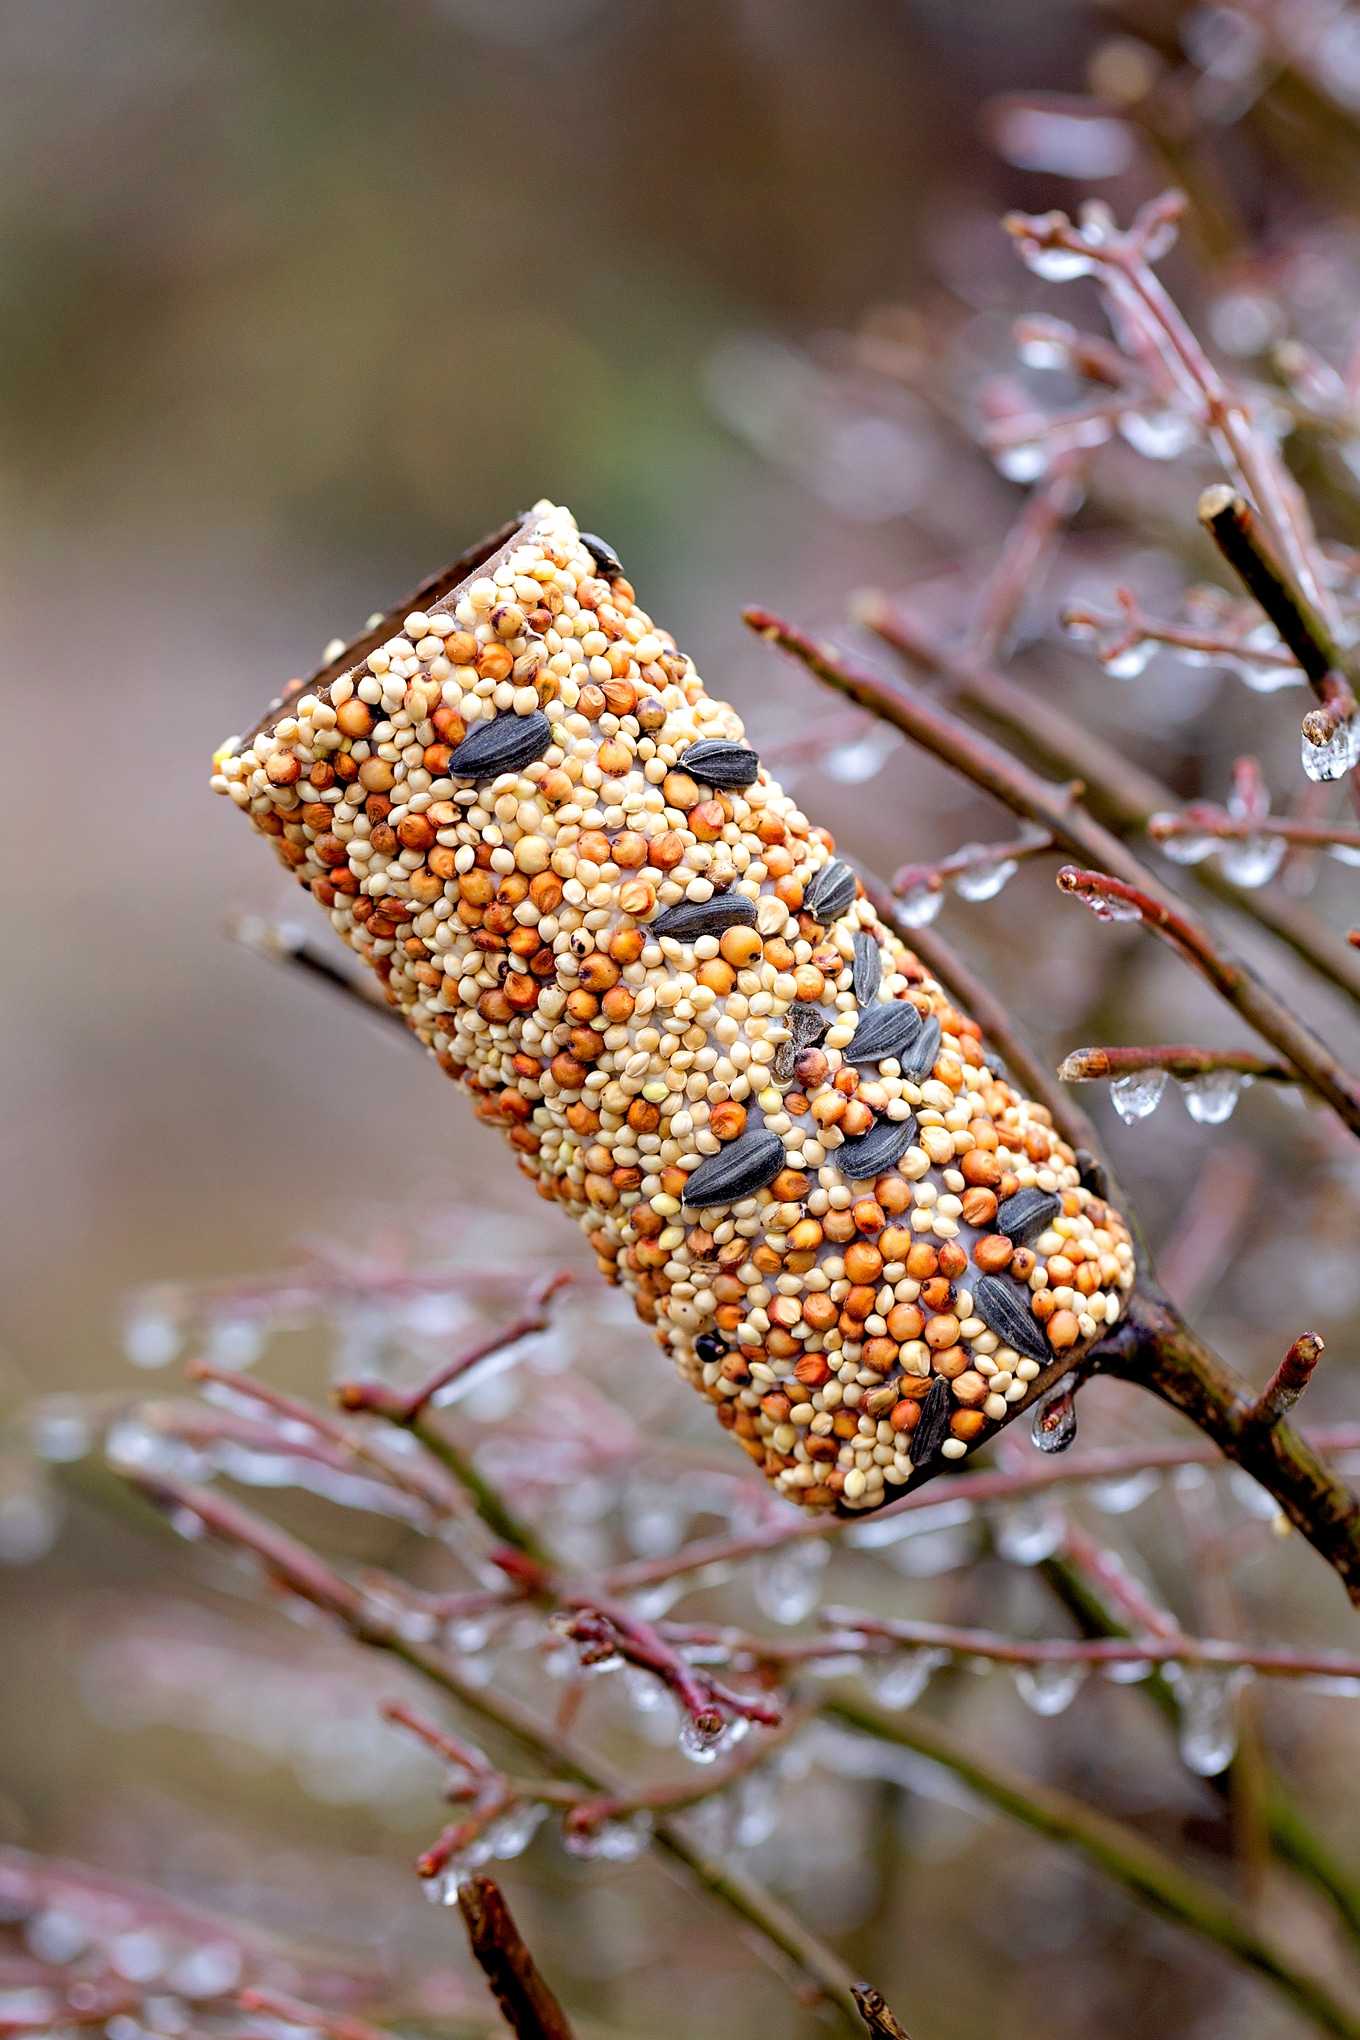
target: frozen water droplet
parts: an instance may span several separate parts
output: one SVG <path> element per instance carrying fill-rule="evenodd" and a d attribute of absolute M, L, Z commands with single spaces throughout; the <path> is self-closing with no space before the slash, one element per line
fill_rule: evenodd
<path fill-rule="evenodd" d="M 761 1612 L 783 1625 L 793 1625 L 803 1620 L 818 1604 L 822 1586 L 821 1575 L 829 1556 L 828 1546 L 817 1538 L 795 1543 L 761 1561 L 753 1570 L 753 1593 Z"/>
<path fill-rule="evenodd" d="M 241 1956 L 236 1948 L 224 1943 L 217 1943 L 203 1946 L 185 1955 L 168 1974 L 166 1981 L 172 1991 L 191 1999 L 206 1999 L 222 1995 L 236 1986 L 241 1972 Z"/>
<path fill-rule="evenodd" d="M 154 1369 L 165 1366 L 175 1359 L 181 1348 L 182 1336 L 180 1327 L 167 1312 L 151 1309 L 130 1312 L 123 1326 L 123 1347 L 125 1355 L 132 1364 L 141 1368 Z"/>
<path fill-rule="evenodd" d="M 1129 1513 L 1156 1492 L 1161 1483 L 1161 1475 L 1154 1470 L 1144 1469 L 1125 1477 L 1091 1484 L 1086 1491 L 1089 1499 L 1095 1507 L 1103 1513 L 1114 1515 Z"/>
<path fill-rule="evenodd" d="M 1234 1466 L 1229 1468 L 1229 1486 L 1234 1497 L 1247 1512 L 1259 1520 L 1271 1522 L 1281 1513 L 1279 1504 L 1273 1495 L 1242 1468 Z"/>
<path fill-rule="evenodd" d="M 995 465 L 1004 478 L 1020 485 L 1027 485 L 1036 481 L 1047 471 L 1050 458 L 1049 451 L 1039 442 L 1029 442 L 1002 449 L 995 455 Z"/>
<path fill-rule="evenodd" d="M 45 1556 L 55 1542 L 61 1526 L 61 1511 L 56 1494 L 43 1470 L 29 1462 L 28 1475 L 0 1494 L 0 1564 L 19 1566 L 33 1563 Z"/>
<path fill-rule="evenodd" d="M 1095 264 L 1091 259 L 1075 250 L 1052 247 L 1039 247 L 1031 244 L 1022 250 L 1026 264 L 1034 274 L 1047 281 L 1064 282 L 1095 274 Z"/>
<path fill-rule="evenodd" d="M 530 1802 L 513 1808 L 499 1818 L 486 1832 L 486 1839 L 490 1845 L 490 1854 L 502 1860 L 509 1860 L 523 1854 L 548 1811 L 542 1803 Z"/>
<path fill-rule="evenodd" d="M 1129 411 L 1119 418 L 1119 431 L 1132 448 L 1145 457 L 1157 460 L 1174 460 L 1194 442 L 1195 432 L 1192 421 L 1176 409 L 1167 409 L 1158 411 Z"/>
<path fill-rule="evenodd" d="M 689 1504 L 677 1487 L 654 1482 L 630 1484 L 624 1495 L 622 1509 L 624 1535 L 630 1549 L 639 1557 L 650 1558 L 665 1556 L 677 1549 L 683 1538 L 690 1512 Z"/>
<path fill-rule="evenodd" d="M 84 1457 L 92 1444 L 92 1429 L 77 1397 L 65 1395 L 56 1395 L 44 1399 L 33 1410 L 30 1420 L 30 1441 L 37 1456 L 51 1463 L 72 1463 Z"/>
<path fill-rule="evenodd" d="M 980 862 L 959 873 L 954 880 L 954 889 L 959 897 L 970 903 L 979 903 L 997 896 L 1018 868 L 1018 863 L 1014 858 Z"/>
<path fill-rule="evenodd" d="M 1182 865 L 1190 865 L 1200 862 L 1220 847 L 1219 839 L 1209 836 L 1178 835 L 1162 839 L 1158 845 L 1164 856 L 1169 860 Z"/>
<path fill-rule="evenodd" d="M 248 1369 L 260 1355 L 264 1345 L 263 1330 L 258 1321 L 242 1318 L 227 1318 L 215 1322 L 209 1327 L 206 1341 L 208 1357 L 216 1364 L 233 1369 Z"/>
<path fill-rule="evenodd" d="M 1360 846 L 1338 843 L 1328 846 L 1329 854 L 1335 859 L 1349 866 L 1360 866 Z"/>
<path fill-rule="evenodd" d="M 1143 673 L 1158 649 L 1157 642 L 1149 637 L 1108 655 L 1102 654 L 1102 663 L 1107 673 L 1120 680 L 1135 679 Z"/>
<path fill-rule="evenodd" d="M 1108 1682 L 1121 1684 L 1141 1682 L 1151 1676 L 1154 1666 L 1150 1660 L 1115 1660 L 1102 1667 L 1102 1675 Z"/>
<path fill-rule="evenodd" d="M 677 1737 L 678 1748 L 690 1762 L 703 1765 L 711 1764 L 716 1760 L 725 1732 L 725 1724 L 721 1724 L 715 1729 L 696 1721 L 687 1714 L 681 1721 Z"/>
<path fill-rule="evenodd" d="M 855 741 L 837 746 L 824 755 L 823 766 L 827 774 L 841 783 L 862 784 L 877 776 L 897 745 L 896 733 L 888 726 L 880 725 L 872 728 Z"/>
<path fill-rule="evenodd" d="M 1021 1698 L 1032 1711 L 1042 1716 L 1055 1716 L 1065 1711 L 1074 1699 L 1086 1676 L 1087 1666 L 1083 1664 L 1050 1661 L 1015 1667 L 1015 1684 Z"/>
<path fill-rule="evenodd" d="M 1048 1497 L 1040 1497 L 999 1507 L 994 1516 L 993 1535 L 997 1551 L 1006 1561 L 1023 1566 L 1037 1566 L 1061 1548 L 1066 1538 L 1066 1516 L 1061 1504 Z"/>
<path fill-rule="evenodd" d="M 1254 889 L 1267 883 L 1275 874 L 1285 854 L 1286 844 L 1281 836 L 1259 834 L 1237 842 L 1226 842 L 1222 848 L 1221 869 L 1230 881 L 1246 889 Z"/>
<path fill-rule="evenodd" d="M 1069 1448 L 1077 1434 L 1077 1414 L 1072 1384 L 1074 1378 L 1069 1374 L 1034 1412 L 1031 1428 L 1032 1440 L 1038 1450 L 1048 1454 L 1061 1452 Z"/>
<path fill-rule="evenodd" d="M 902 922 L 911 927 L 927 926 L 936 919 L 944 903 L 945 891 L 943 887 L 934 888 L 923 883 L 908 888 L 898 899 L 897 913 Z"/>
<path fill-rule="evenodd" d="M 1333 781 L 1344 776 L 1356 762 L 1360 734 L 1354 718 L 1340 724 L 1331 738 L 1321 745 L 1310 742 L 1306 735 L 1301 737 L 1301 760 L 1306 775 L 1315 782 Z"/>
<path fill-rule="evenodd" d="M 1315 1674 L 1300 1678 L 1296 1683 L 1305 1690 L 1334 1697 L 1360 1697 L 1360 1679 L 1343 1675 Z"/>
<path fill-rule="evenodd" d="M 579 1832 L 564 1826 L 563 1841 L 568 1853 L 580 1859 L 589 1860 L 601 1859 L 618 1862 L 634 1861 L 647 1847 L 652 1831 L 652 1818 L 645 1812 L 636 1812 L 625 1820 L 605 1820 L 593 1828 Z"/>
<path fill-rule="evenodd" d="M 1220 1774 L 1230 1764 L 1237 1748 L 1236 1701 L 1238 1693 L 1252 1675 L 1247 1667 L 1177 1666 L 1174 1681 L 1181 1713 L 1179 1740 L 1180 1753 L 1188 1769 L 1205 1778 Z"/>
<path fill-rule="evenodd" d="M 1149 1116 L 1156 1110 L 1166 1085 L 1167 1073 L 1163 1070 L 1133 1071 L 1112 1080 L 1109 1087 L 1111 1100 L 1123 1120 L 1130 1124 Z"/>
<path fill-rule="evenodd" d="M 912 1706 L 921 1698 L 935 1672 L 949 1662 L 950 1652 L 932 1647 L 924 1647 L 913 1651 L 896 1653 L 888 1657 L 868 1657 L 863 1661 L 862 1675 L 874 1698 L 885 1708 L 903 1710 Z"/>
<path fill-rule="evenodd" d="M 739 1781 L 732 1793 L 733 1804 L 731 1838 L 734 1845 L 741 1848 L 755 1848 L 768 1839 L 778 1826 L 780 1811 L 779 1799 L 774 1778 L 767 1769 L 754 1772 Z"/>
<path fill-rule="evenodd" d="M 1240 1073 L 1230 1070 L 1213 1070 L 1200 1073 L 1190 1078 L 1177 1080 L 1190 1116 L 1198 1123 L 1212 1125 L 1223 1123 L 1233 1114 L 1244 1081 Z"/>

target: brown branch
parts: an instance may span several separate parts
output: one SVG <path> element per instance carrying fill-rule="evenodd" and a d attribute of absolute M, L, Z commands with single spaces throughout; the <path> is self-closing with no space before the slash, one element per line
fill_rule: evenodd
<path fill-rule="evenodd" d="M 1290 844 L 1312 847 L 1341 846 L 1360 850 L 1360 825 L 1271 816 L 1258 821 L 1239 819 L 1206 803 L 1191 805 L 1176 813 L 1160 813 L 1150 817 L 1145 833 L 1158 844 L 1180 838 L 1209 838 L 1226 841 L 1246 841 L 1260 836 L 1277 837 Z"/>
<path fill-rule="evenodd" d="M 1110 1079 L 1144 1070 L 1162 1070 L 1179 1079 L 1219 1070 L 1229 1070 L 1258 1080 L 1296 1083 L 1296 1073 L 1278 1062 L 1245 1050 L 1220 1050 L 1188 1045 L 1154 1047 L 1120 1046 L 1086 1048 L 1070 1052 L 1057 1071 L 1061 1081 L 1072 1083 Z"/>
<path fill-rule="evenodd" d="M 1316 1333 L 1307 1332 L 1294 1341 L 1250 1413 L 1250 1420 L 1273 1427 L 1299 1401 L 1309 1384 L 1316 1366 L 1324 1350 L 1324 1342 Z"/>
<path fill-rule="evenodd" d="M 981 597 L 968 638 L 969 647 L 981 658 L 995 657 L 1003 647 L 1024 602 L 1040 582 L 1065 528 L 1084 502 L 1084 480 L 1090 454 L 1073 449 L 1057 455 L 1044 476 L 1030 492 L 1005 541 Z"/>
<path fill-rule="evenodd" d="M 573 1279 L 571 1271 L 563 1270 L 544 1275 L 534 1286 L 522 1311 L 512 1322 L 484 1336 L 413 1389 L 401 1391 L 375 1380 L 358 1380 L 340 1384 L 335 1391 L 337 1400 L 344 1409 L 373 1412 L 406 1427 L 414 1426 L 424 1414 L 428 1404 L 443 1390 L 493 1354 L 546 1327 L 550 1320 L 549 1302 L 558 1290 Z"/>
<path fill-rule="evenodd" d="M 1343 716 L 1353 713 L 1356 700 L 1341 677 L 1349 657 L 1336 641 L 1332 629 L 1273 550 L 1249 503 L 1232 488 L 1217 484 L 1201 493 L 1197 514 L 1225 560 L 1272 623 L 1323 705 Z"/>
<path fill-rule="evenodd" d="M 726 1724 L 725 1711 L 770 1727 L 779 1725 L 781 1710 L 762 1701 L 728 1691 L 672 1648 L 658 1630 L 615 1600 L 587 1591 L 567 1595 L 560 1632 L 583 1646 L 582 1663 L 598 1662 L 616 1654 L 654 1675 L 673 1692 L 695 1729 L 707 1739 L 717 1739 Z"/>
<path fill-rule="evenodd" d="M 1123 844 L 1082 811 L 1069 788 L 1054 786 L 906 686 L 893 686 L 830 647 L 819 646 L 801 632 L 763 609 L 750 609 L 745 619 L 759 634 L 799 658 L 814 674 L 862 705 L 870 706 L 919 744 L 1016 812 L 1050 830 L 1058 846 L 1096 863 L 1154 905 L 1150 924 L 1183 933 L 1185 947 L 1223 997 L 1308 1080 L 1355 1132 L 1360 1132 L 1360 1084 L 1291 1008 L 1246 965 L 1219 944 L 1209 929 L 1142 867 Z"/>
<path fill-rule="evenodd" d="M 306 1548 L 272 1524 L 215 1492 L 165 1475 L 136 1472 L 125 1476 L 147 1499 L 167 1513 L 191 1515 L 215 1538 L 257 1557 L 269 1577 L 339 1620 L 360 1643 L 389 1652 L 446 1692 L 468 1712 L 512 1738 L 547 1767 L 599 1793 L 626 1794 L 628 1782 L 601 1758 L 583 1756 L 569 1739 L 550 1728 L 514 1696 L 467 1680 L 445 1653 L 401 1634 L 384 1611 Z M 671 1821 L 661 1821 L 654 1837 L 664 1853 L 684 1867 L 703 1888 L 751 1927 L 775 1950 L 815 1981 L 822 1994 L 853 2022 L 857 2012 L 851 1993 L 853 1974 L 790 1910 L 739 1867 L 709 1856 Z"/>
<path fill-rule="evenodd" d="M 1334 1651 L 1311 1651 L 1283 1646 L 1259 1646 L 1183 1634 L 1135 1636 L 1129 1639 L 1017 1639 L 993 1632 L 913 1620 L 890 1620 L 847 1608 L 823 1607 L 818 1618 L 845 1635 L 876 1637 L 915 1647 L 930 1647 L 998 1662 L 1018 1665 L 1059 1664 L 1100 1666 L 1106 1664 L 1203 1664 L 1227 1667 L 1248 1666 L 1264 1675 L 1287 1678 L 1340 1677 L 1360 1680 L 1360 1656 Z"/>
<path fill-rule="evenodd" d="M 496 1882 L 481 1874 L 459 1885 L 458 1902 L 467 1930 L 471 1951 L 485 1973 L 505 2019 L 518 2040 L 573 2040 L 573 2030 L 557 1999 L 541 1975 Z"/>
<path fill-rule="evenodd" d="M 955 701 L 983 718 L 1025 755 L 1048 769 L 1082 780 L 1085 805 L 1110 828 L 1123 832 L 1141 831 L 1152 817 L 1178 805 L 1173 791 L 1042 697 L 961 648 L 949 645 L 918 616 L 900 609 L 878 593 L 859 596 L 853 608 L 856 619 L 914 665 L 947 681 Z M 1199 865 L 1191 873 L 1193 884 L 1246 914 L 1288 946 L 1323 977 L 1354 999 L 1360 999 L 1360 966 L 1322 922 L 1276 888 L 1239 889 L 1216 865 Z"/>
<path fill-rule="evenodd" d="M 909 2036 L 897 2020 L 879 1992 L 867 1984 L 855 1984 L 853 1988 L 854 1997 L 871 2040 L 911 2040 Z"/>
<path fill-rule="evenodd" d="M 1234 637 L 1145 615 L 1134 590 L 1121 586 L 1113 592 L 1121 614 L 1115 616 L 1078 603 L 1068 604 L 1060 611 L 1059 622 L 1073 636 L 1091 636 L 1099 640 L 1097 656 L 1105 664 L 1148 640 L 1177 649 L 1191 650 L 1222 661 L 1244 662 L 1296 672 L 1301 682 L 1305 678 L 1293 653 L 1271 647 L 1251 647 L 1247 641 L 1249 629 Z"/>

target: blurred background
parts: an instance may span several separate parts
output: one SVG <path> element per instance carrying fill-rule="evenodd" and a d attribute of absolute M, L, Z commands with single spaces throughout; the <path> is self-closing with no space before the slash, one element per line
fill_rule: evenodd
<path fill-rule="evenodd" d="M 107 1416 L 195 1343 L 247 1363 L 277 1336 L 270 1377 L 321 1394 L 336 1356 L 393 1335 L 391 1322 L 301 1305 L 242 1310 L 230 1279 L 333 1254 L 514 1264 L 577 1252 L 429 1065 L 381 1025 L 228 940 L 227 913 L 298 914 L 300 897 L 208 782 L 213 747 L 404 588 L 539 496 L 565 502 L 618 549 L 643 601 L 740 712 L 810 813 L 879 873 L 1012 832 L 1008 818 L 843 710 L 742 628 L 751 600 L 853 643 L 846 602 L 862 586 L 907 591 L 944 628 L 960 625 L 1035 472 L 973 444 L 992 390 L 1027 388 L 1010 336 L 1021 311 L 1103 327 L 1093 294 L 1027 275 L 997 215 L 1104 198 L 1122 219 L 1171 181 L 1190 190 L 1195 215 L 1163 274 L 1226 368 L 1278 386 L 1271 349 L 1293 337 L 1343 367 L 1360 309 L 1360 12 L 1326 1 L 1203 7 L 1042 0 L 138 0 L 0 3 L 0 506 L 8 847 L 0 1058 L 0 1560 L 7 1647 L 0 1669 L 0 1842 L 73 1857 L 295 1935 L 357 1949 L 432 2020 L 478 1998 L 452 1922 L 423 1906 L 408 1859 L 438 1823 L 436 1767 L 373 1741 L 370 1708 L 391 1683 L 340 1645 L 257 1616 L 230 1568 L 167 1542 L 86 1459 L 87 1404 Z M 1272 2035 L 1302 2030 L 1274 1999 L 928 1771 L 862 1776 L 854 1750 L 826 1748 L 798 1788 L 818 1836 L 815 1875 L 789 1835 L 761 1874 L 820 1915 L 921 2036 Z M 1258 1380 L 1307 1319 L 1329 1340 L 1316 1417 L 1360 1418 L 1356 1157 L 1330 1120 L 1263 1086 L 1223 1129 L 1195 1123 L 1175 1097 L 1130 1127 L 1095 1103 L 1154 1247 L 1196 1197 L 1221 1223 L 1184 1284 L 1199 1323 Z M 1232 758 L 1253 751 L 1282 808 L 1299 788 L 1297 705 L 1163 655 L 1124 681 L 1061 636 L 1058 607 L 1130 584 L 1164 613 L 1214 568 L 1193 527 L 1207 455 L 1115 441 L 1099 455 L 1073 536 L 1017 621 L 1018 670 L 1190 797 L 1225 798 Z M 582 2011 L 637 2033 L 791 2036 L 820 2030 L 732 1934 L 648 1867 L 570 1866 L 536 1843 L 524 1903 L 544 1960 Z M 940 927 L 1008 1000 L 1047 1056 L 1112 1039 L 1245 1043 L 1234 1018 L 1166 954 L 1061 902 L 1041 858 L 988 903 L 947 902 Z M 1173 1837 L 1214 1826 L 1201 1788 L 1111 1690 L 1048 1723 L 980 1685 L 962 1700 L 1021 1759 Z M 1270 1696 L 1291 1773 L 1342 1858 L 1360 1843 L 1353 1697 Z M 1342 1590 L 1244 1501 L 1232 1506 L 1258 1626 L 1353 1642 Z M 648 1341 L 586 1290 L 578 1348 L 640 1421 L 686 1425 Z M 892 1587 L 903 1612 L 947 1614 L 1005 1554 L 950 1528 Z M 1290 442 L 1328 538 L 1360 544 L 1360 437 Z M 1347 1055 L 1360 1053 L 1353 1008 L 1243 923 L 1234 938 Z M 1318 857 L 1294 861 L 1284 879 L 1339 931 L 1355 919 L 1353 873 Z M 1092 1395 L 1092 1440 L 1166 1425 L 1127 1391 Z M 1192 1581 L 1152 1508 L 1144 1527 L 1163 1593 L 1191 1620 Z M 324 1520 L 336 1550 L 388 1558 L 387 1546 Z M 456 1311 L 398 1328 L 417 1341 L 459 1329 Z M 701 1425 L 720 1515 L 725 1448 Z M 1114 1704 L 1130 1755 L 1103 1774 Z M 1327 1962 L 1326 1934 L 1301 1911 L 1296 1933 Z M 98 765 L 101 805 L 71 805 Z M 218 1291 L 141 1296 L 166 1280 Z"/>

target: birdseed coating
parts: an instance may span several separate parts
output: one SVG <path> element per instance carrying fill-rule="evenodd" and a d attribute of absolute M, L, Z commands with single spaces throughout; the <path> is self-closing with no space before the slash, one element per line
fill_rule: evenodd
<path fill-rule="evenodd" d="M 709 696 L 692 663 L 638 606 L 615 556 L 560 508 L 541 502 L 500 546 L 378 644 L 372 632 L 215 754 L 212 787 L 239 805 L 385 985 L 388 997 L 486 1122 L 503 1128 L 523 1171 L 585 1230 L 606 1280 L 623 1285 L 675 1365 L 783 1496 L 813 1511 L 867 1512 L 970 1450 L 1050 1385 L 1118 1315 L 1135 1276 L 1132 1243 L 1122 1216 L 1086 1187 L 1046 1108 L 1025 1099 L 987 1059 L 979 1029 L 876 915 L 826 831 L 811 824 L 748 749 L 738 715 Z M 883 1060 L 850 1060 L 856 1037 Z"/>

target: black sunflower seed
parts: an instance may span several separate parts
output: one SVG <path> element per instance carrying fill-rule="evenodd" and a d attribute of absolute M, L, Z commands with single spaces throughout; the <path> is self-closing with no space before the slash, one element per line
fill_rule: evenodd
<path fill-rule="evenodd" d="M 498 714 L 492 721 L 479 724 L 451 754 L 446 768 L 450 777 L 471 779 L 490 779 L 508 771 L 517 771 L 542 757 L 554 742 L 553 727 L 541 709 L 526 716 L 511 713 Z"/>
<path fill-rule="evenodd" d="M 938 1017 L 933 1014 L 926 1019 L 907 1052 L 900 1059 L 902 1077 L 918 1084 L 929 1076 L 938 1054 L 942 1031 Z"/>
<path fill-rule="evenodd" d="M 1048 1344 L 1040 1327 L 1009 1279 L 984 1275 L 977 1280 L 973 1289 L 974 1311 L 1002 1341 L 1027 1358 L 1041 1362 L 1050 1359 Z"/>
<path fill-rule="evenodd" d="M 821 1041 L 832 1023 L 829 1017 L 816 1006 L 799 1003 L 790 1008 L 787 1018 L 789 1038 L 777 1045 L 773 1069 L 776 1080 L 787 1081 L 792 1077 L 795 1062 L 804 1049 Z"/>
<path fill-rule="evenodd" d="M 866 1134 L 844 1140 L 834 1152 L 833 1162 L 849 1180 L 868 1180 L 895 1166 L 911 1144 L 916 1132 L 916 1120 L 910 1117 L 903 1120 L 880 1119 Z"/>
<path fill-rule="evenodd" d="M 612 580 L 623 576 L 624 571 L 621 562 L 611 546 L 596 535 L 588 533 L 580 533 L 581 542 L 592 557 L 602 578 Z"/>
<path fill-rule="evenodd" d="M 750 1197 L 771 1182 L 784 1166 L 785 1147 L 779 1136 L 762 1128 L 750 1130 L 706 1160 L 688 1177 L 683 1200 L 688 1207 L 699 1210 L 734 1203 Z"/>
<path fill-rule="evenodd" d="M 856 1001 L 861 1008 L 870 1005 L 876 997 L 882 978 L 881 952 L 876 937 L 868 930 L 861 930 L 854 937 L 853 988 Z"/>
<path fill-rule="evenodd" d="M 679 757 L 678 764 L 695 779 L 722 789 L 740 789 L 755 783 L 761 764 L 756 753 L 748 747 L 724 740 L 710 739 L 693 743 Z"/>
<path fill-rule="evenodd" d="M 695 1352 L 701 1363 L 720 1362 L 726 1355 L 728 1349 L 722 1339 L 712 1332 L 704 1332 L 699 1334 L 695 1341 Z"/>
<path fill-rule="evenodd" d="M 921 1470 L 933 1460 L 949 1433 L 953 1394 L 948 1379 L 938 1375 L 920 1406 L 921 1413 L 916 1426 L 909 1436 L 909 1451 L 914 1469 Z"/>
<path fill-rule="evenodd" d="M 1047 1230 L 1054 1219 L 1061 1215 L 1062 1207 L 1060 1197 L 1034 1188 L 1023 1188 L 999 1205 L 994 1229 L 1019 1244 L 1027 1244 Z"/>
<path fill-rule="evenodd" d="M 907 1001 L 896 1001 L 871 1007 L 862 1014 L 854 1036 L 843 1054 L 848 1063 L 871 1062 L 878 1063 L 891 1058 L 900 1060 L 921 1031 L 921 1018 L 916 1008 Z"/>
<path fill-rule="evenodd" d="M 819 870 L 806 888 L 802 908 L 825 926 L 833 921 L 853 904 L 857 895 L 857 882 L 853 871 L 841 861 L 834 859 Z"/>
<path fill-rule="evenodd" d="M 753 925 L 756 920 L 756 904 L 747 894 L 733 892 L 716 895 L 708 901 L 683 901 L 666 911 L 649 924 L 649 932 L 657 936 L 666 935 L 681 941 L 692 941 L 706 935 L 720 936 L 727 929 L 740 925 Z"/>

